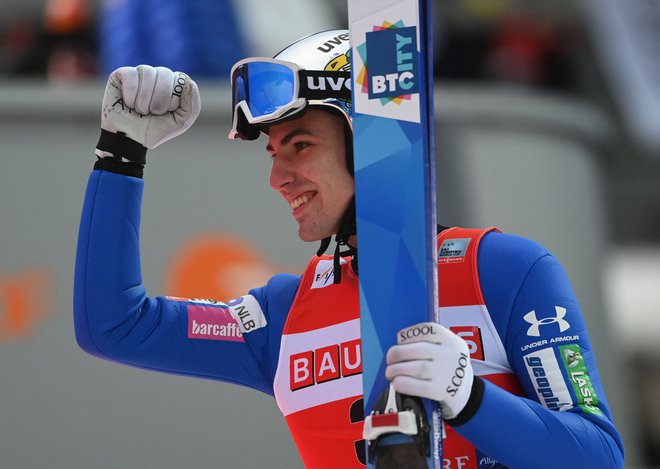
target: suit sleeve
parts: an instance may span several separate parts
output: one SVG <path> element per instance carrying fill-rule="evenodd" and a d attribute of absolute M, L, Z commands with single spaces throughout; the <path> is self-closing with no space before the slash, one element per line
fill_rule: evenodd
<path fill-rule="evenodd" d="M 82 349 L 98 357 L 142 368 L 231 382 L 254 388 L 272 395 L 272 382 L 270 335 L 266 286 L 232 302 L 224 303 L 147 296 L 142 282 L 139 245 L 140 215 L 143 183 L 141 179 L 96 169 L 90 176 L 84 203 L 79 233 L 74 284 L 74 318 L 76 338 Z"/>
<path fill-rule="evenodd" d="M 614 424 L 597 369 L 595 360 L 579 304 L 558 261 L 538 244 L 516 236 L 491 233 L 484 238 L 479 253 L 479 276 L 487 306 L 506 349 L 509 361 L 525 392 L 525 397 L 517 397 L 486 381 L 481 405 L 472 418 L 454 429 L 472 442 L 477 448 L 509 467 L 561 468 L 582 468 L 586 467 L 615 468 L 623 467 L 623 445 Z"/>

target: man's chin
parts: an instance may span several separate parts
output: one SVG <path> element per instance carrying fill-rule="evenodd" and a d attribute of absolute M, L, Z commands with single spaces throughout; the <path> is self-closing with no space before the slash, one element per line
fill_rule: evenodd
<path fill-rule="evenodd" d="M 317 242 L 328 237 L 333 236 L 334 233 L 330 233 L 326 234 L 321 232 L 315 231 L 317 232 L 312 232 L 305 230 L 301 227 L 298 231 L 298 235 L 301 240 L 305 242 Z"/>
<path fill-rule="evenodd" d="M 317 237 L 319 236 L 304 235 L 300 233 L 298 235 L 300 239 L 304 242 L 315 242 L 319 241 L 324 238 Z"/>

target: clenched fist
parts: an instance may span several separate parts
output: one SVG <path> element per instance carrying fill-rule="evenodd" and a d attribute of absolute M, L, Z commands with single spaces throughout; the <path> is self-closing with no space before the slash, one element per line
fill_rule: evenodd
<path fill-rule="evenodd" d="M 136 67 L 121 67 L 110 74 L 103 99 L 101 119 L 102 135 L 97 148 L 97 155 L 101 157 L 111 156 L 125 158 L 129 160 L 144 164 L 144 161 L 135 161 L 133 153 L 142 147 L 142 156 L 136 159 L 143 159 L 147 148 L 151 149 L 185 132 L 194 122 L 200 113 L 201 103 L 199 91 L 195 82 L 183 72 L 174 72 L 167 68 L 142 65 Z"/>

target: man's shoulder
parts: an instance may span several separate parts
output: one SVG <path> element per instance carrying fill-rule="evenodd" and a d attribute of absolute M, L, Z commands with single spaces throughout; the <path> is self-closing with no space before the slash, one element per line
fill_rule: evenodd
<path fill-rule="evenodd" d="M 545 246 L 534 240 L 518 235 L 499 232 L 490 232 L 483 237 L 479 247 L 477 262 L 479 276 L 483 293 L 487 301 L 502 297 L 510 301 L 510 295 L 515 295 L 534 271 L 537 276 L 552 278 L 556 278 L 554 274 L 561 267 L 558 261 Z"/>
<path fill-rule="evenodd" d="M 458 227 L 450 227 L 438 225 L 437 230 L 438 235 L 442 237 L 451 236 L 457 236 L 461 235 L 478 237 L 480 238 L 478 254 L 480 258 L 484 257 L 498 261 L 508 261 L 536 259 L 550 254 L 547 248 L 538 242 L 527 237 L 500 231 L 497 227 L 480 228 Z"/>
<path fill-rule="evenodd" d="M 293 274 L 285 273 L 279 273 L 270 278 L 265 287 L 262 288 L 266 290 L 265 292 L 269 298 L 274 298 L 283 296 L 288 297 L 294 296 L 301 281 L 301 277 Z"/>
<path fill-rule="evenodd" d="M 550 254 L 547 248 L 538 242 L 524 236 L 496 231 L 489 231 L 483 238 L 480 244 L 479 252 L 479 256 L 492 257 L 499 261 L 527 261 L 533 261 Z"/>

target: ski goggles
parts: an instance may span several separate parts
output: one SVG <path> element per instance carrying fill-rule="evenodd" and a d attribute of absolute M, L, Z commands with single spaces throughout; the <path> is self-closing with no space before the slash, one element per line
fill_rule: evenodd
<path fill-rule="evenodd" d="M 240 138 L 246 140 L 253 140 L 258 138 L 260 131 L 258 125 L 271 123 L 293 115 L 305 108 L 309 101 L 314 100 L 324 101 L 330 99 L 351 101 L 350 72 L 336 71 L 321 71 L 305 70 L 293 63 L 269 58 L 249 58 L 236 62 L 231 71 L 232 103 L 232 128 L 229 134 L 230 139 Z"/>

